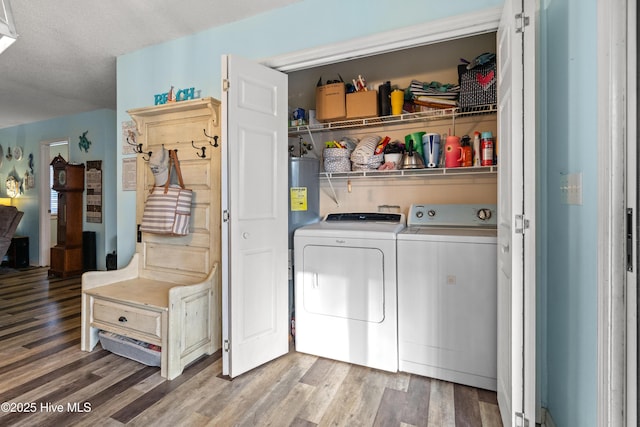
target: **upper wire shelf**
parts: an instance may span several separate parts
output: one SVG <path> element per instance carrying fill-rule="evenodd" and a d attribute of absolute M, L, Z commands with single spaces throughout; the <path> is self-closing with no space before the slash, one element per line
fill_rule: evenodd
<path fill-rule="evenodd" d="M 476 107 L 461 109 L 458 107 L 446 109 L 435 109 L 427 111 L 397 115 L 385 116 L 320 123 L 312 125 L 305 125 L 289 127 L 288 134 L 295 135 L 312 132 L 323 132 L 335 130 L 365 127 L 370 126 L 378 126 L 408 123 L 423 121 L 445 119 L 476 115 L 496 113 L 497 109 L 496 104 L 490 104 Z"/>

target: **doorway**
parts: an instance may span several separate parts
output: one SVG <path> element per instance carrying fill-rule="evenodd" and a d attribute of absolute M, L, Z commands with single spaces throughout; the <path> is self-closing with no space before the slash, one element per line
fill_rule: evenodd
<path fill-rule="evenodd" d="M 40 159 L 42 159 L 39 172 L 39 179 L 38 186 L 43 190 L 39 192 L 39 258 L 38 265 L 43 266 L 50 266 L 50 248 L 55 245 L 57 238 L 57 193 L 52 190 L 52 170 L 50 164 L 54 157 L 60 154 L 65 160 L 69 160 L 69 139 L 56 139 L 58 140 L 42 141 L 40 144 Z"/>

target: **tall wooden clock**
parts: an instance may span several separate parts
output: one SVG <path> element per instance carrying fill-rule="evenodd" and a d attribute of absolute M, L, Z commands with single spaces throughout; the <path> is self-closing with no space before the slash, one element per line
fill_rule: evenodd
<path fill-rule="evenodd" d="M 84 164 L 70 164 L 59 154 L 51 163 L 53 170 L 53 190 L 58 192 L 57 244 L 51 250 L 49 274 L 64 278 L 83 274 L 83 208 L 84 174 L 85 168 Z"/>

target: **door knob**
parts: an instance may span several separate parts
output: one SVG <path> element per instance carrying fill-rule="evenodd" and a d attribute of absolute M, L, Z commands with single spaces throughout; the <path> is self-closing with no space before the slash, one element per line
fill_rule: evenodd
<path fill-rule="evenodd" d="M 248 232 L 244 232 L 243 234 L 242 232 L 242 238 L 244 239 L 248 239 L 250 235 Z"/>

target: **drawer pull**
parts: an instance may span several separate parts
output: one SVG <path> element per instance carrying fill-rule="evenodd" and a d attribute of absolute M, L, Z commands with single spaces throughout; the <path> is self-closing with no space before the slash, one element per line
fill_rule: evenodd
<path fill-rule="evenodd" d="M 118 321 L 122 323 L 126 323 L 127 322 L 127 318 L 123 316 L 120 316 L 118 320 Z"/>

